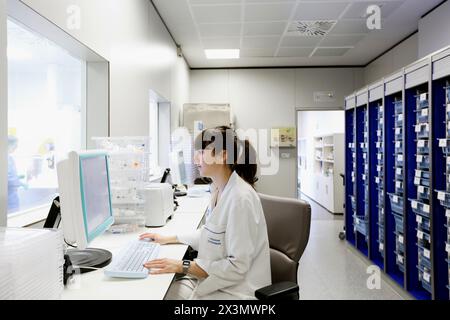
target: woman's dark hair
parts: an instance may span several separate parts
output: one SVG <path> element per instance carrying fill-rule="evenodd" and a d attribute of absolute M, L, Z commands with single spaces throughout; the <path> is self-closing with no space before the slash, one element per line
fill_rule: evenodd
<path fill-rule="evenodd" d="M 194 145 L 195 150 L 205 150 L 207 147 L 212 148 L 213 154 L 225 150 L 227 151 L 227 156 L 226 163 L 231 171 L 235 171 L 239 176 L 253 187 L 256 180 L 257 167 L 256 158 L 256 152 L 248 139 L 240 140 L 234 130 L 227 126 L 219 126 L 214 128 L 204 130 L 196 137 Z"/>

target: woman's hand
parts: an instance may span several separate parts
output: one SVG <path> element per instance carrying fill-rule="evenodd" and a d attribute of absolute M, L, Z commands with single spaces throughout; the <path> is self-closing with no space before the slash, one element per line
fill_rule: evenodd
<path fill-rule="evenodd" d="M 182 273 L 182 260 L 177 260 L 164 258 L 162 259 L 157 259 L 146 262 L 144 265 L 145 268 L 151 269 L 150 274 L 176 273 Z"/>
<path fill-rule="evenodd" d="M 139 240 L 150 239 L 150 240 L 160 244 L 176 243 L 177 241 L 176 237 L 174 236 L 163 236 L 159 234 L 153 233 L 144 233 L 139 236 Z"/>

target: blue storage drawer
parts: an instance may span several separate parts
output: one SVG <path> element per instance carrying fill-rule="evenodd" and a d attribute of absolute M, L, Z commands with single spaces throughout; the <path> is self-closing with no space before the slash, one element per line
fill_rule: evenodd
<path fill-rule="evenodd" d="M 430 188 L 422 185 L 418 185 L 417 188 L 417 195 L 419 200 L 428 200 L 430 196 Z"/>
<path fill-rule="evenodd" d="M 423 108 L 425 109 L 417 110 L 416 113 L 416 117 L 417 123 L 428 123 L 429 121 L 429 109 L 427 108 Z"/>
<path fill-rule="evenodd" d="M 431 246 L 431 240 L 430 235 L 428 232 L 416 229 L 417 233 L 417 245 L 421 247 L 430 250 Z"/>
<path fill-rule="evenodd" d="M 429 249 L 421 248 L 423 247 L 418 246 L 418 254 L 419 266 L 422 266 L 426 268 L 431 269 L 431 265 L 430 254 L 431 254 Z"/>
<path fill-rule="evenodd" d="M 403 215 L 403 209 L 404 203 L 403 196 L 395 195 L 397 194 L 388 193 L 389 197 L 390 197 L 391 209 L 394 213 L 396 213 L 400 215 Z"/>
<path fill-rule="evenodd" d="M 396 251 L 399 252 L 403 253 L 405 252 L 404 245 L 404 238 L 403 234 L 402 234 L 398 232 L 394 232 L 396 241 Z"/>
<path fill-rule="evenodd" d="M 436 191 L 437 193 L 437 197 L 443 207 L 450 208 L 450 193 L 443 191 Z"/>
<path fill-rule="evenodd" d="M 401 272 L 405 272 L 404 262 L 404 253 L 400 252 L 395 252 L 396 256 L 396 263 L 398 267 Z"/>
<path fill-rule="evenodd" d="M 428 155 L 417 155 L 416 158 L 417 168 L 420 169 L 425 170 L 429 170 L 430 166 L 430 156 Z"/>
<path fill-rule="evenodd" d="M 421 139 L 417 141 L 417 153 L 422 155 L 425 154 L 425 155 L 429 154 L 430 149 L 430 145 L 429 140 L 425 139 Z"/>
<path fill-rule="evenodd" d="M 359 232 L 367 238 L 368 234 L 368 216 L 360 216 L 354 215 L 354 227 L 355 231 Z"/>
<path fill-rule="evenodd" d="M 429 205 L 417 200 L 410 200 L 412 209 L 415 214 L 418 214 L 423 216 L 429 218 L 430 211 L 430 207 Z"/>
<path fill-rule="evenodd" d="M 395 101 L 394 103 L 393 101 L 394 107 L 394 111 L 396 114 L 404 112 L 403 111 L 403 102 L 401 101 Z"/>
<path fill-rule="evenodd" d="M 415 131 L 417 135 L 417 138 L 429 138 L 429 124 L 427 123 L 423 123 L 415 125 Z"/>
<path fill-rule="evenodd" d="M 393 215 L 395 223 L 395 232 L 404 234 L 404 221 L 403 216 L 399 215 L 394 213 Z"/>
<path fill-rule="evenodd" d="M 417 95 L 416 98 L 416 103 L 417 109 L 421 109 L 428 108 L 429 104 L 428 99 L 428 94 L 426 93 L 422 93 L 424 94 Z"/>

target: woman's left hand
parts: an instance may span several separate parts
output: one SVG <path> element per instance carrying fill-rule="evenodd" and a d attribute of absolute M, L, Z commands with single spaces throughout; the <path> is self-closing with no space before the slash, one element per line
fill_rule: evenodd
<path fill-rule="evenodd" d="M 181 273 L 182 271 L 182 260 L 177 260 L 164 258 L 162 259 L 157 259 L 146 262 L 144 265 L 145 268 L 151 269 L 150 274 L 176 273 Z"/>

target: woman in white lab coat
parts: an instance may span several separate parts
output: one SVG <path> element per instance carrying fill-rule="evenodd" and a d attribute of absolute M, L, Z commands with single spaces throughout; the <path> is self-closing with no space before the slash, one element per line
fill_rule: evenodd
<path fill-rule="evenodd" d="M 227 127 L 218 127 L 205 130 L 197 137 L 195 144 L 196 151 L 194 160 L 202 176 L 209 177 L 213 180 L 214 192 L 212 192 L 211 203 L 208 209 L 205 225 L 192 234 L 181 234 L 174 236 L 167 236 L 151 233 L 141 235 L 141 239 L 149 238 L 161 244 L 178 243 L 188 244 L 198 251 L 198 257 L 192 262 L 167 259 L 157 259 L 144 264 L 153 273 L 179 273 L 184 275 L 173 283 L 166 297 L 168 299 L 254 299 L 255 290 L 271 284 L 270 255 L 266 223 L 259 198 L 253 187 L 257 170 L 256 154 L 249 142 L 239 140 L 233 130 Z"/>

